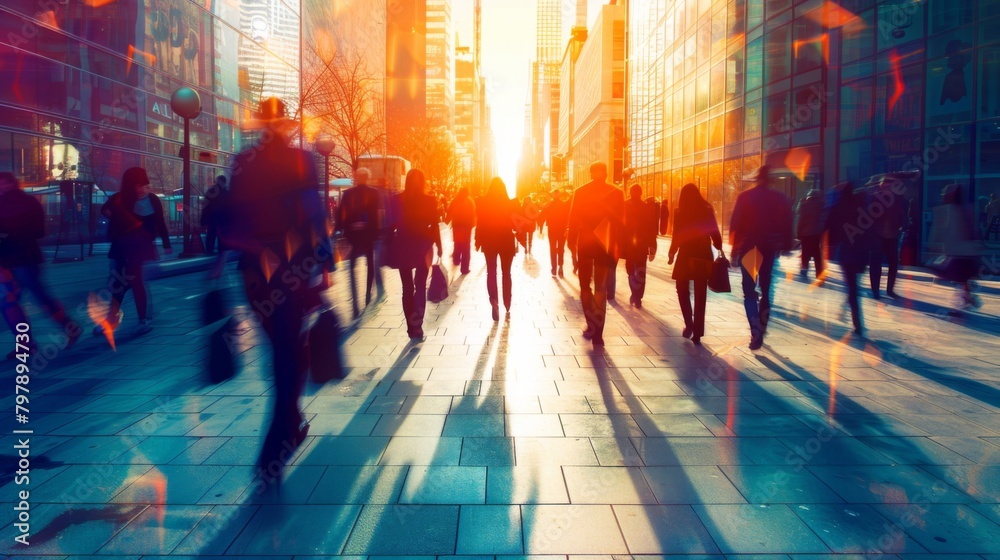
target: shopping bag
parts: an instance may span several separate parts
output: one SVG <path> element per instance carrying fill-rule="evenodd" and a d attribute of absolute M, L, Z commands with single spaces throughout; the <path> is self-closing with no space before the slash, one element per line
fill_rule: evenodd
<path fill-rule="evenodd" d="M 430 285 L 426 299 L 434 303 L 438 303 L 446 299 L 449 295 L 448 288 L 448 280 L 444 266 L 441 263 L 439 259 L 431 268 L 431 278 Z"/>
<path fill-rule="evenodd" d="M 708 288 L 712 291 L 718 293 L 728 293 L 732 291 L 729 275 L 729 270 L 730 264 L 725 255 L 720 253 L 719 257 L 713 262 L 708 282 Z"/>
<path fill-rule="evenodd" d="M 317 383 L 325 383 L 333 379 L 343 378 L 344 372 L 342 353 L 343 334 L 336 313 L 332 310 L 326 310 L 319 315 L 316 322 L 309 331 L 308 340 L 311 379 Z"/>
<path fill-rule="evenodd" d="M 233 351 L 233 343 L 235 339 L 236 324 L 234 319 L 231 317 L 210 335 L 208 373 L 208 380 L 210 384 L 218 384 L 233 378 L 236 373 L 236 358 Z"/>

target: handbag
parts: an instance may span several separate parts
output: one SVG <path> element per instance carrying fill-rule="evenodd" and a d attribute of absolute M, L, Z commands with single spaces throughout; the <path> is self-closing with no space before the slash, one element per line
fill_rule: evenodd
<path fill-rule="evenodd" d="M 728 293 L 732 291 L 729 274 L 730 263 L 722 252 L 712 264 L 711 270 L 708 281 L 708 288 L 712 291 L 718 293 Z"/>
<path fill-rule="evenodd" d="M 236 373 L 236 359 L 230 344 L 235 340 L 236 321 L 231 317 L 210 336 L 208 370 L 208 380 L 210 384 L 218 384 L 233 378 Z"/>
<path fill-rule="evenodd" d="M 439 258 L 435 264 L 431 266 L 431 279 L 426 299 L 434 303 L 438 303 L 446 299 L 449 295 L 448 286 L 448 279 L 444 267 Z"/>
<path fill-rule="evenodd" d="M 310 377 L 314 382 L 322 384 L 334 379 L 340 379 L 344 377 L 344 370 L 342 357 L 343 332 L 340 326 L 338 317 L 331 308 L 320 313 L 315 323 L 310 330 L 308 336 L 308 341 L 310 368 Z"/>

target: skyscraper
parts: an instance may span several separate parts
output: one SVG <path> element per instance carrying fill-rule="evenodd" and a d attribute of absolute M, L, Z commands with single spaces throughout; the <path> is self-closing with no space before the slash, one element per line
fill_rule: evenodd
<path fill-rule="evenodd" d="M 453 127 L 455 118 L 455 55 L 452 30 L 451 0 L 426 0 L 426 104 L 427 118 L 433 126 Z"/>

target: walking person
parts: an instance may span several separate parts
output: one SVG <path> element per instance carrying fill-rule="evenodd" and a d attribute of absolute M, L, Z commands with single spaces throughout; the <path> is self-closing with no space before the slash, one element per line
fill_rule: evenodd
<path fill-rule="evenodd" d="M 0 172 L 0 311 L 13 334 L 18 335 L 17 325 L 29 322 L 19 302 L 22 291 L 31 292 L 41 309 L 62 327 L 63 332 L 58 344 L 68 347 L 73 345 L 81 335 L 81 327 L 69 317 L 63 305 L 49 294 L 41 279 L 41 265 L 45 261 L 37 240 L 44 238 L 45 217 L 43 207 L 37 199 L 21 190 L 19 182 L 14 174 L 9 172 Z M 7 359 L 13 359 L 18 353 L 16 349 L 7 354 Z M 34 341 L 30 339 L 27 346 L 32 349 L 36 348 Z"/>
<path fill-rule="evenodd" d="M 437 257 L 441 257 L 443 253 L 439 222 L 438 202 L 434 197 L 425 193 L 425 175 L 418 169 L 412 169 L 406 176 L 404 191 L 398 195 L 393 202 L 396 221 L 394 227 L 399 259 L 398 265 L 402 286 L 402 305 L 407 325 L 407 333 L 412 340 L 424 339 L 423 322 L 426 307 L 427 281 L 433 258 L 433 247 L 437 246 Z"/>
<path fill-rule="evenodd" d="M 590 165 L 591 181 L 575 190 L 571 206 L 569 220 L 569 245 L 575 248 L 578 260 L 581 300 L 587 326 L 583 333 L 584 338 L 590 340 L 595 348 L 603 347 L 608 294 L 608 274 L 618 257 L 616 243 L 624 218 L 624 198 L 621 190 L 607 182 L 607 166 L 602 161 Z"/>
<path fill-rule="evenodd" d="M 930 242 L 944 254 L 942 265 L 932 267 L 936 273 L 945 279 L 960 284 L 960 306 L 964 309 L 981 307 L 981 302 L 971 291 L 971 280 L 979 273 L 979 260 L 984 249 L 977 236 L 970 210 L 963 204 L 961 184 L 948 184 L 942 192 L 941 204 L 933 209 L 933 220 Z"/>
<path fill-rule="evenodd" d="M 373 285 L 381 285 L 381 276 L 376 258 L 376 245 L 385 215 L 382 194 L 375 187 L 368 185 L 371 174 L 368 168 L 359 168 L 355 174 L 355 185 L 344 192 L 337 213 L 337 230 L 341 232 L 350 244 L 349 263 L 349 274 L 352 302 L 353 318 L 360 316 L 360 301 L 356 268 L 357 262 L 361 257 L 365 258 L 367 266 L 364 297 L 364 303 L 366 307 L 371 303 Z"/>
<path fill-rule="evenodd" d="M 205 250 L 210 254 L 215 251 L 216 239 L 220 240 L 219 245 L 219 252 L 224 251 L 218 231 L 224 227 L 228 216 L 226 207 L 228 200 L 227 178 L 223 175 L 219 175 L 214 183 L 208 190 L 205 197 L 207 202 L 201 213 L 200 225 L 206 228 Z"/>
<path fill-rule="evenodd" d="M 676 282 L 676 289 L 684 321 L 683 337 L 691 339 L 697 346 L 704 335 L 708 282 L 714 261 L 712 247 L 722 253 L 722 240 L 713 207 L 701 195 L 697 186 L 690 182 L 681 189 L 678 205 L 675 212 L 673 235 L 671 241 L 668 264 L 674 264 L 676 254 L 677 260 L 671 276 Z M 692 282 L 694 287 L 694 306 L 692 311 L 691 288 Z"/>
<path fill-rule="evenodd" d="M 239 266 L 244 278 L 245 293 L 272 345 L 274 385 L 272 418 L 258 459 L 258 475 L 264 483 L 280 482 L 283 469 L 310 429 L 299 407 L 308 367 L 306 315 L 320 305 L 319 290 L 321 279 L 319 261 L 325 256 L 321 247 L 327 247 L 326 260 L 332 262 L 327 237 L 327 221 L 313 155 L 290 145 L 290 136 L 298 126 L 285 116 L 285 104 L 273 96 L 261 102 L 257 123 L 268 130 L 257 143 L 235 156 L 231 172 L 233 214 L 239 217 L 228 229 L 227 248 L 242 252 Z"/>
<path fill-rule="evenodd" d="M 892 298 L 898 297 L 894 289 L 899 267 L 899 243 L 903 226 L 907 224 L 908 204 L 906 199 L 892 192 L 892 183 L 897 180 L 883 176 L 871 189 L 868 194 L 869 199 L 879 201 L 885 210 L 880 216 L 871 215 L 874 220 L 872 227 L 874 235 L 872 240 L 873 246 L 871 253 L 869 276 L 873 299 L 880 299 L 882 267 L 883 259 L 888 263 L 888 274 L 885 294 Z M 889 201 L 888 204 L 881 201 Z"/>
<path fill-rule="evenodd" d="M 867 198 L 865 190 L 855 190 L 853 183 L 845 182 L 834 187 L 833 192 L 834 197 L 827 222 L 827 227 L 832 259 L 839 264 L 843 272 L 847 291 L 847 302 L 852 314 L 853 332 L 858 337 L 864 336 L 864 326 L 859 294 L 859 276 L 863 273 L 871 258 L 870 254 L 873 248 L 872 229 L 863 230 L 856 225 L 860 209 L 864 209 Z"/>
<path fill-rule="evenodd" d="M 564 263 L 570 206 L 566 192 L 560 189 L 556 191 L 552 200 L 542 212 L 542 221 L 547 225 L 551 267 L 551 276 L 564 277 L 563 267 Z"/>
<path fill-rule="evenodd" d="M 122 318 L 121 305 L 127 290 L 132 289 L 139 321 L 134 332 L 137 336 L 152 331 L 152 319 L 148 315 L 148 296 L 144 276 L 144 267 L 147 262 L 159 259 L 154 243 L 157 236 L 161 238 L 165 254 L 170 254 L 172 250 L 162 204 L 158 197 L 149 191 L 150 182 L 146 170 L 140 167 L 132 167 L 124 172 L 119 192 L 113 195 L 106 201 L 101 210 L 102 215 L 108 219 L 108 236 L 111 242 L 109 257 L 112 261 L 112 271 L 108 286 L 113 298 L 106 318 L 94 330 L 95 335 L 110 338 Z"/>
<path fill-rule="evenodd" d="M 739 195 L 734 206 L 730 229 L 733 263 L 740 263 L 745 310 L 751 331 L 750 350 L 761 349 L 769 318 L 772 301 L 772 275 L 774 264 L 779 252 L 790 250 L 792 238 L 792 213 L 790 200 L 784 194 L 768 188 L 770 167 L 763 165 L 745 179 L 756 184 Z M 760 294 L 756 293 L 759 286 Z"/>
<path fill-rule="evenodd" d="M 804 279 L 808 278 L 809 261 L 815 261 L 815 272 L 817 280 L 823 282 L 825 267 L 822 243 L 822 239 L 825 223 L 825 210 L 826 202 L 821 190 L 813 188 L 799 204 L 797 210 L 797 234 L 802 246 L 800 275 Z"/>
<path fill-rule="evenodd" d="M 446 221 L 450 223 L 452 227 L 454 248 L 452 258 L 454 266 L 460 266 L 461 274 L 468 274 L 470 270 L 472 229 L 476 226 L 476 205 L 470 196 L 468 188 L 463 187 L 459 189 L 448 210 Z"/>
<path fill-rule="evenodd" d="M 478 223 L 475 236 L 476 248 L 484 253 L 486 261 L 487 289 L 494 321 L 499 321 L 499 300 L 497 274 L 499 269 L 501 278 L 503 302 L 509 316 L 512 300 L 512 286 L 511 267 L 516 250 L 515 229 L 515 217 L 520 211 L 518 204 L 508 196 L 506 186 L 499 177 L 494 177 L 489 184 L 486 194 L 481 198 L 478 207 Z"/>
<path fill-rule="evenodd" d="M 622 242 L 622 250 L 629 282 L 630 292 L 630 305 L 641 308 L 645 290 L 647 261 L 651 262 L 655 256 L 657 247 L 656 240 L 656 223 L 655 209 L 650 207 L 642 198 L 642 187 L 636 183 L 630 189 L 630 197 L 625 204 L 625 212 Z"/>

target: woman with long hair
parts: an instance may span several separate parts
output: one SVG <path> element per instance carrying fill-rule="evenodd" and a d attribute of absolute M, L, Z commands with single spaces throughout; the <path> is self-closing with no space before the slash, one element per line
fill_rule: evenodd
<path fill-rule="evenodd" d="M 125 293 L 132 288 L 139 321 L 135 334 L 143 334 L 152 330 L 151 319 L 147 314 L 148 300 L 143 274 L 143 269 L 146 262 L 159 258 L 154 244 L 156 237 L 161 237 L 164 251 L 168 254 L 172 251 L 162 205 L 158 197 L 147 190 L 150 184 L 145 168 L 133 167 L 124 172 L 119 192 L 111 196 L 103 206 L 101 212 L 108 220 L 108 235 L 111 242 L 109 257 L 112 261 L 112 273 L 109 279 L 109 288 L 112 298 L 107 318 L 95 327 L 94 334 L 109 336 L 117 327 L 123 315 L 120 310 Z"/>
<path fill-rule="evenodd" d="M 478 216 L 475 243 L 477 248 L 484 253 L 487 265 L 487 288 L 492 310 L 493 321 L 499 321 L 499 307 L 497 277 L 498 262 L 502 278 L 503 301 L 509 317 L 512 299 L 512 289 L 511 266 L 516 251 L 515 230 L 515 217 L 521 210 L 520 205 L 509 197 L 504 182 L 498 177 L 493 177 L 485 194 L 477 206 Z"/>
<path fill-rule="evenodd" d="M 443 254 L 437 202 L 434 197 L 425 193 L 425 177 L 422 171 L 413 168 L 406 176 L 404 191 L 396 196 L 394 203 L 395 209 L 395 238 L 393 242 L 397 244 L 398 264 L 402 285 L 402 305 L 407 324 L 407 332 L 411 339 L 418 340 L 424 337 L 422 325 L 426 306 L 427 281 L 433 257 L 432 249 L 436 245 L 438 258 Z"/>
<path fill-rule="evenodd" d="M 671 277 L 676 280 L 676 288 L 685 325 L 683 336 L 698 345 L 704 334 L 708 279 L 711 273 L 713 258 L 712 245 L 722 253 L 722 239 L 712 206 L 701 195 L 697 186 L 689 182 L 682 188 L 674 215 L 674 227 L 669 254 L 668 264 L 673 264 L 677 255 L 677 261 Z M 694 287 L 694 307 L 692 312 L 690 285 L 693 281 Z"/>

